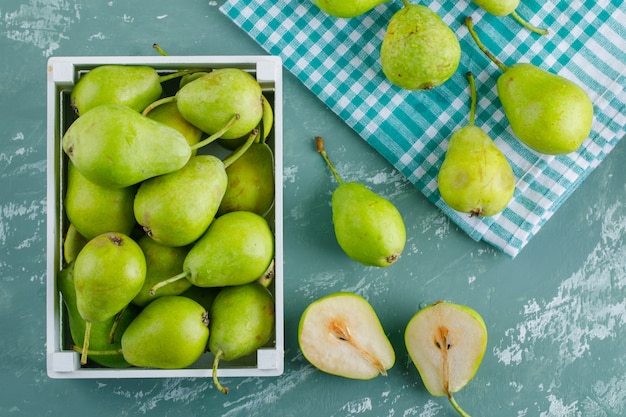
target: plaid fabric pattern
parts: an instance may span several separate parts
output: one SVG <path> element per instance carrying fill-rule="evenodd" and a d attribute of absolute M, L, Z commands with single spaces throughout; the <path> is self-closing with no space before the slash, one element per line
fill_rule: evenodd
<path fill-rule="evenodd" d="M 390 1 L 356 18 L 339 19 L 326 15 L 308 0 L 228 0 L 219 9 L 271 54 L 281 56 L 285 66 L 330 108 L 381 154 L 473 239 L 485 241 L 514 258 L 570 195 L 599 164 L 625 134 L 626 116 L 626 11 L 622 0 L 524 1 L 516 11 L 532 23 L 550 29 L 550 35 L 540 36 L 523 28 L 510 16 L 498 17 L 488 14 L 468 0 L 423 2 L 441 17 L 459 37 L 462 50 L 461 63 L 455 75 L 443 85 L 430 91 L 409 92 L 391 85 L 381 71 L 379 51 L 389 18 L 403 6 L 400 1 Z M 506 66 L 521 62 L 529 62 L 578 83 L 588 92 L 594 104 L 595 117 L 590 136 L 578 151 L 564 156 L 549 156 L 536 153 L 517 140 L 510 128 L 496 92 L 496 81 L 501 72 L 476 46 L 463 22 L 467 15 L 472 16 L 481 40 Z M 514 198 L 503 212 L 488 218 L 471 217 L 450 209 L 439 196 L 436 176 L 443 160 L 449 139 L 454 130 L 468 123 L 469 101 L 466 71 L 472 71 L 476 78 L 478 96 L 476 124 L 487 132 L 510 161 L 517 181 Z"/>

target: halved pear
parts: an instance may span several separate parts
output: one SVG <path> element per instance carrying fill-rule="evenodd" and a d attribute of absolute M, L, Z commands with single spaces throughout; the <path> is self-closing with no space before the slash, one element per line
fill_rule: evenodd
<path fill-rule="evenodd" d="M 387 376 L 387 371 L 395 364 L 395 352 L 383 329 L 377 314 L 366 299 L 356 294 L 348 292 L 337 292 L 321 298 L 311 303 L 304 311 L 300 320 L 298 332 L 298 342 L 303 355 L 313 366 L 326 373 L 353 379 L 372 379 L 380 374 Z"/>
<path fill-rule="evenodd" d="M 444 301 L 438 301 L 417 312 L 408 323 L 405 332 L 405 342 L 408 352 L 418 371 L 427 390 L 434 396 L 447 396 L 455 410 L 463 416 L 469 416 L 458 405 L 454 399 L 452 394 L 462 389 L 474 376 L 478 369 L 486 350 L 487 342 L 487 331 L 485 323 L 480 315 L 474 310 L 469 307 Z"/>

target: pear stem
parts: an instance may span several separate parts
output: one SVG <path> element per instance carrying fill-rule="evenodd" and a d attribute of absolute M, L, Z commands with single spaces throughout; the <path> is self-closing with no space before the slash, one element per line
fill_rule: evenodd
<path fill-rule="evenodd" d="M 523 26 L 529 30 L 540 35 L 546 35 L 549 33 L 547 29 L 539 28 L 533 25 L 529 22 L 520 17 L 518 13 L 515 10 L 509 14 Z"/>
<path fill-rule="evenodd" d="M 164 56 L 168 56 L 167 52 L 162 48 L 161 47 L 159 44 L 155 43 L 154 42 L 153 47 L 160 55 Z"/>
<path fill-rule="evenodd" d="M 201 69 L 195 68 L 197 69 L 188 69 L 182 70 L 172 73 L 160 76 L 159 79 L 160 83 L 176 78 L 182 77 L 182 76 L 194 73 L 208 71 L 205 69 Z"/>
<path fill-rule="evenodd" d="M 155 101 L 149 105 L 143 110 L 141 114 L 146 117 L 150 111 L 159 106 L 170 102 L 175 101 L 175 96 L 169 96 L 171 97 L 166 97 Z"/>
<path fill-rule="evenodd" d="M 91 325 L 92 324 L 90 321 L 86 321 L 85 324 L 85 331 L 83 344 L 83 348 L 81 353 L 80 364 L 84 366 L 87 362 L 88 354 L 89 343 L 90 339 Z"/>
<path fill-rule="evenodd" d="M 470 88 L 470 95 L 471 99 L 469 119 L 469 124 L 473 127 L 475 119 L 476 103 L 477 99 L 476 88 L 474 77 L 471 71 L 466 73 L 469 82 Z"/>
<path fill-rule="evenodd" d="M 506 66 L 491 53 L 484 45 L 480 40 L 474 28 L 473 21 L 471 17 L 466 17 L 465 22 L 470 34 L 477 45 L 482 52 L 503 71 L 507 71 L 508 67 Z"/>
<path fill-rule="evenodd" d="M 329 167 L 333 175 L 339 184 L 344 183 L 329 158 L 324 147 L 324 141 L 322 137 L 316 136 L 315 138 L 317 146 L 317 152 L 319 152 Z"/>
<path fill-rule="evenodd" d="M 226 168 L 236 161 L 240 157 L 245 153 L 256 140 L 259 136 L 259 129 L 254 129 L 249 135 L 245 143 L 240 146 L 227 157 L 223 161 L 224 167 Z"/>
<path fill-rule="evenodd" d="M 163 287 L 179 280 L 182 279 L 186 278 L 189 272 L 185 271 L 165 280 L 159 282 L 154 285 L 150 288 L 149 295 L 154 296 L 155 295 L 157 290 Z"/>
<path fill-rule="evenodd" d="M 447 394 L 449 401 L 455 410 L 463 417 L 471 417 L 468 413 L 463 410 L 458 404 L 451 393 Z"/>
<path fill-rule="evenodd" d="M 217 389 L 221 392 L 225 394 L 228 394 L 229 390 L 227 387 L 222 386 L 218 379 L 217 374 L 219 361 L 223 355 L 223 350 L 219 349 L 215 356 L 213 363 L 212 370 L 212 375 L 214 384 Z"/>
<path fill-rule="evenodd" d="M 240 116 L 239 114 L 235 114 L 227 123 L 227 124 L 218 131 L 214 133 L 207 138 L 189 147 L 193 150 L 196 150 L 213 142 L 218 139 L 222 136 L 239 120 Z"/>
<path fill-rule="evenodd" d="M 407 0 L 403 0 L 403 3 L 404 7 L 408 7 L 410 6 L 410 2 Z"/>
<path fill-rule="evenodd" d="M 110 331 L 108 340 L 111 345 L 112 343 L 113 345 L 115 336 L 120 320 L 126 309 L 126 307 L 124 307 L 116 316 L 114 320 Z"/>

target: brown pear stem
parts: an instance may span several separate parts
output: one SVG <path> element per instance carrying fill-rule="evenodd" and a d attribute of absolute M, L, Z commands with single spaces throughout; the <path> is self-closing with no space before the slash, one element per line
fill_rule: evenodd
<path fill-rule="evenodd" d="M 547 29 L 539 28 L 531 24 L 531 23 L 519 16 L 519 15 L 515 10 L 509 14 L 513 17 L 516 21 L 529 30 L 540 35 L 546 35 L 549 33 Z"/>
<path fill-rule="evenodd" d="M 235 114 L 220 130 L 214 133 L 207 138 L 189 147 L 193 150 L 195 150 L 207 145 L 215 141 L 225 134 L 240 118 L 240 114 Z"/>
<path fill-rule="evenodd" d="M 378 358 L 377 358 L 370 352 L 364 348 L 353 338 L 349 329 L 343 321 L 339 320 L 333 320 L 329 326 L 329 330 L 334 337 L 349 344 L 366 360 L 384 376 L 388 376 L 385 368 Z"/>
<path fill-rule="evenodd" d="M 189 272 L 185 271 L 165 280 L 159 282 L 154 285 L 150 288 L 149 295 L 154 296 L 155 295 L 157 290 L 168 285 L 181 279 L 183 279 L 187 277 Z"/>
<path fill-rule="evenodd" d="M 86 321 L 85 324 L 85 332 L 84 336 L 83 347 L 80 360 L 80 364 L 83 365 L 87 364 L 88 355 L 89 343 L 90 339 L 91 325 L 92 324 L 90 321 Z"/>
<path fill-rule="evenodd" d="M 232 152 L 229 156 L 225 158 L 223 162 L 226 169 L 229 166 L 242 156 L 250 147 L 256 141 L 259 136 L 259 129 L 254 129 L 249 135 L 246 141 L 242 145 Z"/>
<path fill-rule="evenodd" d="M 322 137 L 316 135 L 315 139 L 317 147 L 317 152 L 319 152 L 329 167 L 333 175 L 339 184 L 344 183 L 330 160 L 324 147 L 324 141 Z"/>
<path fill-rule="evenodd" d="M 473 127 L 475 120 L 476 103 L 477 99 L 476 88 L 474 77 L 472 71 L 466 73 L 469 82 L 470 90 L 470 99 L 471 103 L 470 105 L 469 124 Z"/>
<path fill-rule="evenodd" d="M 215 356 L 213 363 L 212 370 L 212 375 L 214 384 L 217 389 L 221 392 L 225 394 L 228 394 L 229 390 L 227 387 L 222 386 L 218 379 L 217 374 L 219 361 L 223 355 L 224 352 L 220 349 L 219 349 Z"/>
<path fill-rule="evenodd" d="M 480 40 L 474 28 L 473 21 L 471 17 L 466 17 L 465 24 L 468 28 L 469 32 L 476 44 L 483 53 L 503 71 L 507 71 L 508 67 L 506 66 L 491 53 L 484 45 Z"/>

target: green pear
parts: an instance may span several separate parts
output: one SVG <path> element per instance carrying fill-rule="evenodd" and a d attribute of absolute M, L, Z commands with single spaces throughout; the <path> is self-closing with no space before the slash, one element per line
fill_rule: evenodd
<path fill-rule="evenodd" d="M 148 118 L 155 120 L 178 130 L 185 138 L 190 146 L 198 143 L 202 139 L 203 133 L 202 131 L 182 117 L 175 102 L 171 102 L 155 108 L 147 114 Z M 197 150 L 195 148 L 192 152 L 193 156 L 196 154 Z"/>
<path fill-rule="evenodd" d="M 515 178 L 511 167 L 507 159 L 484 130 L 474 125 L 474 118 L 476 103 L 476 90 L 473 75 L 468 71 L 471 94 L 470 123 L 454 132 L 450 139 L 444 160 L 438 174 L 438 186 L 442 199 L 453 209 L 461 212 L 468 213 L 472 216 L 491 216 L 500 212 L 507 206 L 513 196 L 515 188 Z"/>
<path fill-rule="evenodd" d="M 164 369 L 175 369 L 188 367 L 198 360 L 205 351 L 209 337 L 208 320 L 208 314 L 204 307 L 191 299 L 183 296 L 170 295 L 158 298 L 148 304 L 130 324 L 124 333 L 121 340 L 122 352 L 126 361 L 135 366 Z"/>
<path fill-rule="evenodd" d="M 82 236 L 89 240 L 105 232 L 118 232 L 126 234 L 130 234 L 136 223 L 133 211 L 133 203 L 136 190 L 135 185 L 121 188 L 112 188 L 99 185 L 85 178 L 69 160 L 66 189 L 66 194 L 64 200 L 65 213 L 72 224 Z"/>
<path fill-rule="evenodd" d="M 472 0 L 479 6 L 489 13 L 498 16 L 505 16 L 509 15 L 519 22 L 523 26 L 535 33 L 542 35 L 547 35 L 549 31 L 534 26 L 522 18 L 516 11 L 520 3 L 520 0 Z"/>
<path fill-rule="evenodd" d="M 66 263 L 69 264 L 73 262 L 80 251 L 85 245 L 89 240 L 80 234 L 74 226 L 71 223 L 68 228 L 64 237 L 63 244 L 63 256 Z"/>
<path fill-rule="evenodd" d="M 213 366 L 213 375 L 215 386 L 222 392 L 227 393 L 228 389 L 222 386 L 218 381 L 217 374 L 218 365 L 220 360 L 230 361 L 241 358 L 253 353 L 268 342 L 273 333 L 275 317 L 274 302 L 272 294 L 264 287 L 257 282 L 252 282 L 247 284 L 222 288 L 211 305 L 209 326 L 210 332 L 208 345 L 210 350 L 215 356 Z"/>
<path fill-rule="evenodd" d="M 152 239 L 166 246 L 186 246 L 197 240 L 206 230 L 215 217 L 227 187 L 228 180 L 223 161 L 212 155 L 197 155 L 190 158 L 189 162 L 179 170 L 143 181 L 139 187 L 134 200 L 134 211 L 137 222 Z"/>
<path fill-rule="evenodd" d="M 448 302 L 438 301 L 418 311 L 410 320 L 405 330 L 405 343 L 410 357 L 416 367 L 427 390 L 434 396 L 447 396 L 453 407 L 463 416 L 469 416 L 459 406 L 452 395 L 465 387 L 474 376 L 478 369 L 486 350 L 487 342 L 487 328 L 481 316 L 474 310 L 469 307 Z"/>
<path fill-rule="evenodd" d="M 583 88 L 568 79 L 549 72 L 529 63 L 520 63 L 507 67 L 485 48 L 478 37 L 471 18 L 466 18 L 465 22 L 476 44 L 503 72 L 499 77 L 497 83 L 497 91 L 505 114 L 515 135 L 526 145 L 538 152 L 551 155 L 567 154 L 576 151 L 589 136 L 592 126 L 594 109 L 590 98 Z"/>
<path fill-rule="evenodd" d="M 272 149 L 265 142 L 258 142 L 251 145 L 246 152 L 226 168 L 228 183 L 226 190 L 218 211 L 218 215 L 233 211 L 250 211 L 264 216 L 274 204 L 274 159 Z"/>
<path fill-rule="evenodd" d="M 395 352 L 385 333 L 378 317 L 369 302 L 360 295 L 347 292 L 338 292 L 323 297 L 308 305 L 301 316 L 298 329 L 298 344 L 304 356 L 313 366 L 326 373 L 354 379 L 371 379 L 379 375 L 387 376 L 387 371 L 395 364 Z"/>
<path fill-rule="evenodd" d="M 212 71 L 187 83 L 179 89 L 175 95 L 154 102 L 144 110 L 142 114 L 147 114 L 155 108 L 168 102 L 175 101 L 182 116 L 189 122 L 211 136 L 216 135 L 219 131 L 219 138 L 230 139 L 240 138 L 248 134 L 261 122 L 263 113 L 262 90 L 260 84 L 250 73 L 238 68 L 221 68 Z"/>
<path fill-rule="evenodd" d="M 140 65 L 119 65 L 111 64 L 98 66 L 83 74 L 76 83 L 70 95 L 71 104 L 77 114 L 82 115 L 89 110 L 102 104 L 118 104 L 127 106 L 139 112 L 160 97 L 163 91 L 161 83 L 173 78 L 188 74 L 191 70 L 186 70 L 161 76 L 152 67 Z"/>
<path fill-rule="evenodd" d="M 63 150 L 83 176 L 98 185 L 114 188 L 121 188 L 130 186 L 152 177 L 174 171 L 185 166 L 191 155 L 191 149 L 183 135 L 177 130 L 144 116 L 128 107 L 112 104 L 97 106 L 74 121 L 63 136 L 62 143 Z"/>
<path fill-rule="evenodd" d="M 91 323 L 108 320 L 125 308 L 140 291 L 145 280 L 146 272 L 146 262 L 144 254 L 138 244 L 129 237 L 123 234 L 114 232 L 107 232 L 90 240 L 79 253 L 74 262 L 74 282 L 76 293 L 76 303 L 79 314 L 86 322 L 85 339 L 82 352 L 81 364 L 86 364 L 89 346 Z"/>
<path fill-rule="evenodd" d="M 404 248 L 406 241 L 406 231 L 403 219 L 399 211 L 390 201 L 368 189 L 365 185 L 355 182 L 343 182 L 327 155 L 322 137 L 316 137 L 317 149 L 324 159 L 339 184 L 332 194 L 332 219 L 337 242 L 344 252 L 352 259 L 368 266 L 386 267 L 396 262 L 399 258 Z"/>
<path fill-rule="evenodd" d="M 427 7 L 422 5 L 409 3 L 408 0 L 403 0 L 404 7 L 395 13 L 389 22 L 381 47 L 380 54 L 382 69 L 388 80 L 397 86 L 409 90 L 429 90 L 442 84 L 450 78 L 456 71 L 460 62 L 461 50 L 459 42 L 455 34 L 445 22 L 434 12 Z"/>
<path fill-rule="evenodd" d="M 191 283 L 186 280 L 180 280 L 160 289 L 153 294 L 151 291 L 152 286 L 178 273 L 182 269 L 185 258 L 189 250 L 189 247 L 174 247 L 162 245 L 146 235 L 136 240 L 143 252 L 146 260 L 146 277 L 142 288 L 132 301 L 132 303 L 138 306 L 143 307 L 158 297 L 169 295 L 178 295 L 186 291 L 191 287 Z"/>
<path fill-rule="evenodd" d="M 385 3 L 390 0 L 312 0 L 313 4 L 319 7 L 322 11 L 331 16 L 341 18 L 352 18 L 363 14 L 373 9 L 379 5 Z"/>
<path fill-rule="evenodd" d="M 266 220 L 255 213 L 243 211 L 236 211 L 222 215 L 214 220 L 199 240 L 195 242 L 184 261 L 183 272 L 157 284 L 152 287 L 153 291 L 181 279 L 187 279 L 194 285 L 202 287 L 217 287 L 241 285 L 254 281 L 264 274 L 273 259 L 274 253 L 274 236 Z"/>
<path fill-rule="evenodd" d="M 90 348 L 97 351 L 116 350 L 121 348 L 121 336 L 130 323 L 138 314 L 139 308 L 132 306 L 127 306 L 120 314 L 102 322 L 92 323 L 90 334 Z M 67 312 L 67 322 L 74 345 L 81 346 L 84 342 L 86 323 L 79 313 L 77 308 L 73 272 L 74 264 L 71 263 L 57 274 L 57 285 Z M 131 366 L 124 359 L 121 353 L 103 355 L 91 354 L 88 359 L 102 366 L 114 368 L 125 368 Z"/>

